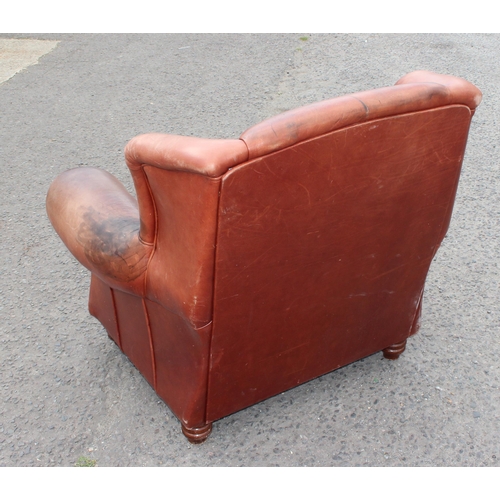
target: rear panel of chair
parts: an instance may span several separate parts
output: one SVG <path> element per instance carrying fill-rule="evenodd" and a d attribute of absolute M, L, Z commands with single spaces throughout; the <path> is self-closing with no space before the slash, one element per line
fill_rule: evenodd
<path fill-rule="evenodd" d="M 222 178 L 216 255 L 213 330 L 208 388 L 207 421 L 212 421 L 406 339 L 410 335 L 422 295 L 425 279 L 432 259 L 449 226 L 471 116 L 470 109 L 460 104 L 366 122 L 332 132 L 248 162 L 231 170 Z"/>

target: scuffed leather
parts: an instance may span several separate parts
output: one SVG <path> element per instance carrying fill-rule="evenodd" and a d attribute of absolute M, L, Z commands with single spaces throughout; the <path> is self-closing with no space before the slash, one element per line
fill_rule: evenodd
<path fill-rule="evenodd" d="M 252 160 L 227 172 L 222 181 L 218 232 L 208 409 L 208 420 L 212 421 L 392 345 L 403 342 L 415 331 L 425 279 L 432 260 L 449 226 L 471 115 L 469 107 L 459 104 L 387 117 L 349 126 Z"/>

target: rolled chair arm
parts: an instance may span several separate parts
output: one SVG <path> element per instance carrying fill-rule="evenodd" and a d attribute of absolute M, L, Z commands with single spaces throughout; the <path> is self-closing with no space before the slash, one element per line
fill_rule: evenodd
<path fill-rule="evenodd" d="M 81 264 L 109 284 L 125 291 L 134 292 L 141 295 L 144 293 L 144 276 L 153 246 L 143 242 L 139 237 L 140 222 L 137 202 L 117 179 L 105 171 L 94 168 L 77 168 L 62 173 L 52 182 L 47 197 L 47 214 L 56 231 L 68 248 Z"/>

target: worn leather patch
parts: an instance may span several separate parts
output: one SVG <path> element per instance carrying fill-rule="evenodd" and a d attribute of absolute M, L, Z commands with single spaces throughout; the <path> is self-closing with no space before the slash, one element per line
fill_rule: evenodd
<path fill-rule="evenodd" d="M 148 257 L 144 252 L 143 245 L 139 239 L 140 219 L 135 217 L 123 216 L 114 217 L 110 216 L 106 217 L 92 207 L 86 207 L 77 234 L 77 240 L 82 245 L 85 254 L 89 261 L 94 264 L 99 271 L 117 280 L 129 282 L 141 275 L 146 269 Z"/>

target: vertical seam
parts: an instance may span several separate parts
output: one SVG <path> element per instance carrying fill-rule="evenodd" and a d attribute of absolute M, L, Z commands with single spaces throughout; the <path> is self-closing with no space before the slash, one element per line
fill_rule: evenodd
<path fill-rule="evenodd" d="M 111 294 L 113 309 L 114 316 L 118 337 L 118 345 L 121 351 L 123 352 L 121 337 L 120 327 L 118 317 L 117 307 L 115 295 L 113 288 L 109 287 Z"/>
<path fill-rule="evenodd" d="M 145 301 L 147 292 L 147 282 L 149 267 L 157 247 L 158 229 L 158 215 L 156 203 L 153 194 L 147 174 L 145 169 L 145 165 L 141 165 L 143 173 L 148 189 L 154 212 L 155 225 L 154 230 L 154 238 L 152 243 L 153 247 L 145 270 L 144 277 L 142 304 L 148 332 L 151 360 L 153 375 L 153 387 L 156 393 L 157 389 L 157 374 L 154 345 L 149 314 Z"/>
<path fill-rule="evenodd" d="M 152 203 L 154 211 L 155 224 L 154 233 L 154 238 L 152 243 L 148 244 L 153 246 L 152 250 L 147 263 L 146 268 L 144 275 L 143 296 L 144 297 L 146 296 L 147 288 L 147 281 L 149 266 L 155 253 L 157 247 L 158 229 L 158 213 L 156 203 L 153 194 L 145 168 L 146 165 L 140 165 L 144 175 Z"/>
<path fill-rule="evenodd" d="M 222 177 L 219 178 L 218 194 L 216 212 L 216 220 L 214 240 L 214 258 L 213 267 L 212 290 L 212 306 L 210 336 L 208 343 L 207 377 L 205 395 L 204 422 L 207 423 L 209 395 L 209 390 L 211 374 L 212 348 L 212 344 L 214 329 L 215 296 L 216 268 L 218 244 L 219 230 L 219 222 L 220 202 L 222 190 Z"/>
<path fill-rule="evenodd" d="M 143 296 L 142 301 L 143 309 L 147 327 L 148 333 L 150 350 L 151 360 L 153 375 L 153 387 L 156 393 L 157 387 L 157 376 L 156 365 L 154 345 L 148 310 L 146 305 L 146 301 Z"/>
<path fill-rule="evenodd" d="M 412 323 L 410 327 L 409 337 L 408 338 L 413 335 L 418 332 L 416 332 L 412 333 L 415 323 L 419 314 L 419 309 L 421 315 L 421 309 L 424 291 L 425 285 L 425 281 L 419 296 L 418 304 L 417 305 L 414 316 L 413 315 Z"/>
<path fill-rule="evenodd" d="M 465 139 L 461 154 L 461 159 L 455 184 L 453 189 L 448 199 L 446 207 L 446 212 L 450 211 L 448 226 L 443 233 L 443 228 L 446 220 L 442 219 L 439 231 L 440 236 L 440 240 L 433 253 L 432 258 L 434 258 L 446 234 L 451 223 L 451 219 L 453 214 L 453 207 L 457 192 L 461 173 L 463 165 L 470 127 L 471 123 L 471 119 L 470 119 L 466 130 Z"/>

